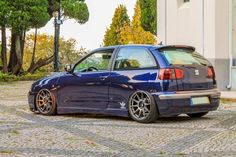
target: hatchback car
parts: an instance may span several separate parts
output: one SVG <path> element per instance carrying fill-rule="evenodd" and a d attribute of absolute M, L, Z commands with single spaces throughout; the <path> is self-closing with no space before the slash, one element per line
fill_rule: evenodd
<path fill-rule="evenodd" d="M 37 81 L 33 84 L 28 96 L 29 104 L 31 111 L 40 113 L 44 115 L 66 114 L 77 113 L 90 113 L 129 117 L 139 122 L 146 123 L 154 121 L 159 117 L 163 117 L 176 116 L 180 114 L 186 114 L 192 117 L 201 117 L 218 108 L 220 100 L 220 93 L 217 89 L 216 79 L 214 69 L 209 61 L 195 51 L 195 48 L 188 46 L 178 46 L 174 45 L 166 46 L 134 45 L 125 45 L 121 46 L 117 46 L 101 48 L 93 51 L 89 54 L 81 59 L 73 66 L 69 65 L 65 66 L 66 72 L 60 73 Z"/>

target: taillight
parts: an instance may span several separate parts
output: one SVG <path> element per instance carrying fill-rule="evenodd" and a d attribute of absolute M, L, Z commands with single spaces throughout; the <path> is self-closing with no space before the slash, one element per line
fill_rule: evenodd
<path fill-rule="evenodd" d="M 207 69 L 208 73 L 207 77 L 210 78 L 214 78 L 215 76 L 214 68 L 212 67 L 208 67 L 208 71 Z"/>
<path fill-rule="evenodd" d="M 184 77 L 184 71 L 180 69 L 175 69 L 176 80 L 177 79 L 183 79 Z"/>
<path fill-rule="evenodd" d="M 176 69 L 160 69 L 159 75 L 159 79 L 162 80 L 168 80 L 183 79 L 184 77 L 184 71 L 180 69 L 174 68 Z"/>

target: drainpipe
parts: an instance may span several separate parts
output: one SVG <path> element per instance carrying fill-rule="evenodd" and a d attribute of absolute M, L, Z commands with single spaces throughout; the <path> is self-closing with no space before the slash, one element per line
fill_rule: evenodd
<path fill-rule="evenodd" d="M 233 39 L 232 32 L 233 28 L 232 27 L 233 22 L 232 19 L 233 21 L 232 8 L 233 8 L 232 5 L 232 3 L 233 5 L 232 0 L 229 0 L 228 11 L 229 9 L 229 17 L 228 15 L 229 19 L 228 27 L 229 31 L 228 29 L 229 42 L 228 46 L 230 47 L 228 47 L 229 51 L 229 58 L 230 62 L 229 67 L 229 84 L 225 87 L 230 90 L 232 87 L 232 72 L 233 60 L 233 56 L 232 54 L 233 50 L 232 43 Z"/>
<path fill-rule="evenodd" d="M 164 3 L 165 7 L 165 18 L 164 16 L 165 20 L 165 42 L 164 40 L 165 43 L 163 44 L 167 45 L 167 0 L 164 0 L 165 4 Z"/>
<path fill-rule="evenodd" d="M 204 0 L 202 0 L 202 10 L 203 8 L 202 13 L 202 20 L 203 18 L 202 27 L 202 52 L 204 57 L 205 55 L 205 46 L 204 48 L 205 44 L 204 46 L 205 42 L 205 26 L 204 28 L 205 20 L 205 7 Z"/>

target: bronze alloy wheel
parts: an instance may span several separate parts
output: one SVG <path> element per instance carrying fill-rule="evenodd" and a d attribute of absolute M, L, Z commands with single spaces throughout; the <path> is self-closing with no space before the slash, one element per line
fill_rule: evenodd
<path fill-rule="evenodd" d="M 44 115 L 54 115 L 56 112 L 56 103 L 55 98 L 53 94 L 53 93 L 46 89 L 43 89 L 39 91 L 36 97 L 36 107 L 39 112 Z"/>
<path fill-rule="evenodd" d="M 131 118 L 137 121 L 142 123 L 146 123 L 151 122 L 157 119 L 158 115 L 158 113 L 156 105 L 154 99 L 151 94 L 148 93 L 143 91 L 137 91 L 130 97 L 129 106 L 129 111 Z"/>

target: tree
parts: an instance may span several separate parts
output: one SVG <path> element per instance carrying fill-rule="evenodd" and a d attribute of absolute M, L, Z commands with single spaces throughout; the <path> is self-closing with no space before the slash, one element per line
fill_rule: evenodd
<path fill-rule="evenodd" d="M 1 7 L 0 13 L 0 17 L 1 21 L 0 19 L 1 35 L 1 42 L 2 40 L 1 47 L 1 57 L 2 67 L 3 65 L 2 70 L 5 74 L 6 73 L 8 72 L 7 65 L 7 47 L 6 30 L 7 19 L 8 20 L 7 14 L 9 10 L 8 1 L 6 0 L 0 0 L 0 9 Z"/>
<path fill-rule="evenodd" d="M 121 28 L 123 28 L 125 26 L 130 24 L 130 21 L 129 16 L 128 16 L 126 7 L 123 5 L 119 5 L 117 9 L 116 7 L 115 13 L 113 17 L 112 22 L 110 26 L 106 31 L 103 42 L 105 46 L 117 45 L 122 44 L 120 37 Z"/>
<path fill-rule="evenodd" d="M 47 66 L 47 68 L 51 70 L 51 68 L 50 64 L 52 63 L 53 59 L 53 47 L 54 37 L 46 34 L 38 34 L 36 38 L 37 42 L 36 46 L 35 43 L 35 34 L 28 34 L 26 38 L 25 50 L 24 59 L 24 66 L 23 64 L 24 69 L 29 69 L 27 70 L 29 73 L 33 73 L 39 69 L 45 66 Z M 77 43 L 75 39 L 73 39 L 65 40 L 64 38 L 60 38 L 59 42 L 61 46 L 61 50 L 59 54 L 60 60 L 62 65 L 68 64 L 72 64 L 78 61 L 83 55 L 87 53 L 86 49 L 81 48 L 78 52 L 76 49 L 76 45 Z M 33 63 L 29 62 L 33 60 Z"/>
<path fill-rule="evenodd" d="M 49 21 L 50 17 L 48 13 L 48 0 L 10 0 L 12 1 L 8 1 L 9 11 L 8 18 L 9 16 L 9 28 L 10 26 L 12 32 L 11 41 L 10 59 L 9 64 L 9 71 L 13 74 L 17 75 L 21 71 L 23 62 L 24 50 L 24 44 L 25 36 L 27 29 L 32 28 L 38 28 L 43 26 Z"/>
<path fill-rule="evenodd" d="M 6 0 L 0 0 L 0 20 L 1 18 L 0 25 L 3 33 L 7 26 L 11 31 L 10 50 L 10 57 L 8 66 L 9 72 L 16 75 L 19 74 L 22 69 L 23 59 L 24 53 L 25 35 L 27 30 L 33 28 L 39 28 L 45 25 L 50 19 L 55 11 L 59 11 L 60 5 L 59 5 L 61 1 L 61 12 L 64 19 L 69 18 L 73 18 L 82 24 L 88 21 L 89 15 L 88 9 L 85 0 L 10 0 L 12 1 Z M 4 55 L 6 51 L 4 49 L 5 44 L 3 40 L 1 55 L 6 67 L 7 59 Z M 3 39 L 6 39 L 4 34 L 2 34 Z"/>
<path fill-rule="evenodd" d="M 78 23 L 82 24 L 86 23 L 89 19 L 89 13 L 87 5 L 85 2 L 85 0 L 62 0 L 62 5 L 63 13 L 62 15 L 66 18 L 71 18 L 75 19 Z"/>
<path fill-rule="evenodd" d="M 139 0 L 140 5 L 141 9 L 141 19 L 142 27 L 145 29 L 143 30 L 149 31 L 153 34 L 156 35 L 157 33 L 157 0 Z"/>
<path fill-rule="evenodd" d="M 75 19 L 78 23 L 82 24 L 86 23 L 89 19 L 89 12 L 86 2 L 85 4 L 85 0 L 48 0 L 48 4 L 49 4 L 48 8 L 48 12 L 52 18 L 53 14 L 53 12 L 58 11 L 61 9 L 61 15 L 64 19 L 64 20 L 68 18 L 73 19 Z M 60 5 L 61 2 L 61 7 Z"/>
<path fill-rule="evenodd" d="M 156 40 L 154 35 L 153 35 L 149 32 L 144 30 L 141 24 L 141 11 L 140 7 L 139 2 L 137 2 L 135 8 L 135 12 L 131 25 L 132 26 L 126 25 L 123 27 L 122 27 L 120 35 L 120 42 L 122 42 L 124 44 L 132 43 L 135 44 L 155 44 Z"/>
<path fill-rule="evenodd" d="M 60 15 L 63 19 L 64 21 L 69 18 L 71 18 L 75 19 L 78 23 L 82 24 L 86 23 L 89 19 L 89 13 L 87 5 L 85 2 L 85 0 L 48 0 L 48 5 L 49 3 L 48 9 L 48 13 L 52 18 L 53 12 L 58 11 Z M 31 62 L 31 64 L 28 70 L 27 71 L 32 73 L 41 67 L 51 63 L 53 59 L 53 54 L 52 52 L 53 48 L 51 46 L 53 45 L 53 37 L 51 36 L 46 37 L 51 40 L 47 41 L 52 45 L 49 45 L 47 46 L 52 48 L 50 48 L 51 50 L 51 56 L 47 56 L 47 57 L 43 59 L 39 59 L 36 63 L 35 61 L 37 41 L 37 28 L 36 28 L 34 37 L 33 52 Z M 61 52 L 63 49 L 63 44 L 65 43 L 64 39 L 59 39 L 59 45 L 61 45 Z"/>

